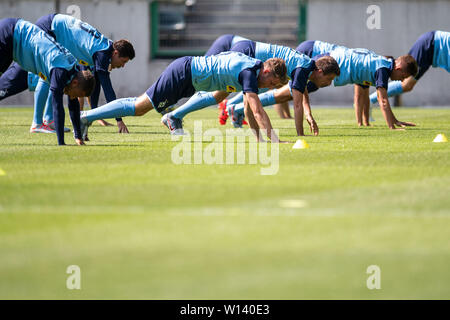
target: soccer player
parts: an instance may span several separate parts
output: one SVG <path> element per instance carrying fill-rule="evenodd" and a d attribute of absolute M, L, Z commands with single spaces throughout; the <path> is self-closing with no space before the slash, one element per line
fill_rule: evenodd
<path fill-rule="evenodd" d="M 303 136 L 303 104 L 307 105 L 309 111 L 307 115 L 308 122 L 312 124 L 314 120 L 311 115 L 308 99 L 303 99 L 306 83 L 311 74 L 313 80 L 318 82 L 319 86 L 325 86 L 330 84 L 333 79 L 339 71 L 335 70 L 330 73 L 324 73 L 322 69 L 316 69 L 316 64 L 306 55 L 300 54 L 291 48 L 248 40 L 244 40 L 236 43 L 231 49 L 231 51 L 242 53 L 250 57 L 263 61 L 272 58 L 279 58 L 286 61 L 287 75 L 292 79 L 291 83 L 280 90 L 279 102 L 286 102 L 294 98 L 294 106 L 296 118 L 296 123 L 298 134 Z M 221 100 L 214 99 L 213 94 L 198 93 L 183 105 L 172 112 L 163 117 L 169 121 L 180 123 L 184 116 L 189 113 L 220 102 L 229 94 L 223 94 Z M 242 111 L 238 116 L 234 114 L 233 106 L 229 110 L 236 127 L 241 127 L 244 119 L 244 105 L 242 105 Z M 332 64 L 334 59 L 330 57 L 324 57 L 321 62 L 327 60 Z M 296 92 L 291 95 L 291 87 Z M 265 100 L 274 99 L 273 95 Z M 333 65 L 338 69 L 336 61 Z M 263 107 L 266 102 L 261 100 Z M 227 121 L 225 118 L 222 122 Z"/>
<path fill-rule="evenodd" d="M 289 102 L 285 102 L 277 104 L 274 105 L 274 109 L 275 109 L 281 119 L 293 119 L 290 112 L 289 106 Z"/>
<path fill-rule="evenodd" d="M 236 43 L 243 40 L 247 40 L 248 39 L 235 35 L 230 34 L 226 34 L 217 38 L 210 47 L 205 54 L 205 56 L 209 56 L 218 54 L 223 52 L 230 51 L 231 47 Z M 167 108 L 161 113 L 164 117 L 164 115 L 173 111 L 176 107 L 175 106 L 171 106 Z M 204 93 L 200 93 L 198 94 L 205 95 L 205 93 Z M 176 131 L 179 132 L 181 131 Z"/>
<path fill-rule="evenodd" d="M 0 101 L 8 97 L 12 96 L 28 89 L 33 89 L 33 92 L 37 84 L 37 80 L 39 79 L 37 75 L 29 77 L 28 76 L 29 73 L 21 68 L 15 61 L 9 67 L 0 77 Z"/>
<path fill-rule="evenodd" d="M 270 59 L 264 62 L 236 52 L 227 52 L 216 55 L 196 57 L 184 57 L 177 59 L 169 65 L 154 84 L 143 94 L 137 98 L 119 99 L 96 109 L 81 112 L 82 130 L 86 133 L 89 125 L 92 121 L 120 116 L 140 116 L 153 109 L 160 113 L 183 97 L 190 97 L 197 91 L 214 92 L 212 99 L 221 100 L 230 92 L 245 91 L 245 101 L 250 108 L 248 111 L 255 120 L 256 125 L 253 125 L 259 140 L 261 139 L 259 128 L 267 130 L 267 135 L 272 138 L 272 142 L 279 142 L 278 138 L 272 130 L 272 126 L 269 118 L 261 106 L 257 93 L 259 88 L 273 88 L 287 81 L 286 76 L 286 65 L 282 59 Z M 162 121 L 171 131 L 182 130 L 181 121 L 169 121 L 163 117 Z"/>
<path fill-rule="evenodd" d="M 39 76 L 24 70 L 14 61 L 7 70 L 0 76 L 0 101 L 8 97 L 24 91 L 27 89 L 32 92 L 35 92 L 37 87 L 39 87 Z M 47 101 L 40 101 L 35 98 L 35 104 L 41 104 L 46 106 L 44 115 L 44 109 L 40 114 L 34 113 L 33 123 L 30 129 L 30 133 L 56 133 L 54 124 L 51 104 L 51 96 L 49 96 L 50 99 L 43 99 Z M 70 132 L 70 129 L 65 127 L 64 132 Z"/>
<path fill-rule="evenodd" d="M 413 56 L 417 62 L 418 66 L 418 72 L 415 76 L 413 75 L 401 81 L 396 81 L 390 82 L 387 93 L 388 97 L 395 96 L 413 90 L 418 80 L 423 76 L 430 66 L 443 68 L 450 73 L 450 33 L 448 32 L 435 30 L 426 33 L 420 36 L 409 51 L 409 55 Z M 370 97 L 370 102 L 374 104 L 377 100 L 377 94 L 373 93 Z"/>
<path fill-rule="evenodd" d="M 249 40 L 247 39 L 237 35 L 228 34 L 220 36 L 216 39 L 208 50 L 205 54 L 205 56 L 215 55 L 223 52 L 230 51 L 230 50 L 237 42 L 245 40 Z"/>
<path fill-rule="evenodd" d="M 96 85 L 90 99 L 91 108 L 97 108 L 100 92 L 100 86 L 102 87 L 107 103 L 116 99 L 116 95 L 112 86 L 110 75 L 110 70 L 123 67 L 136 56 L 133 46 L 128 40 L 122 39 L 113 42 L 100 33 L 97 29 L 86 23 L 71 16 L 60 14 L 51 14 L 41 17 L 35 24 L 43 30 L 73 54 L 81 65 L 93 71 L 96 81 Z M 119 133 L 127 133 L 129 132 L 127 127 L 121 118 L 116 118 Z M 44 106 L 38 104 L 35 113 L 41 114 Z M 39 89 L 44 91 L 40 94 L 45 97 L 46 89 L 42 83 Z M 39 97 L 42 101 L 44 97 Z"/>
<path fill-rule="evenodd" d="M 64 118 L 63 95 L 67 94 L 69 98 L 69 111 L 74 128 L 75 140 L 78 145 L 84 144 L 80 130 L 79 107 L 77 97 L 82 97 L 91 94 L 95 84 L 95 79 L 89 71 L 78 70 L 76 58 L 72 55 L 62 46 L 35 25 L 22 19 L 14 18 L 0 19 L 0 72 L 4 72 L 14 60 L 26 71 L 39 75 L 40 78 L 49 83 L 52 96 L 53 113 L 59 146 L 64 144 Z"/>
<path fill-rule="evenodd" d="M 380 56 L 369 50 L 365 49 L 350 49 L 325 42 L 319 41 L 308 41 L 301 44 L 297 47 L 297 51 L 304 53 L 312 57 L 326 53 L 335 58 L 340 67 L 341 75 L 334 80 L 334 86 L 341 86 L 349 84 L 355 84 L 354 102 L 356 119 L 359 126 L 369 126 L 369 86 L 376 86 L 378 99 L 380 107 L 387 124 L 390 129 L 395 129 L 397 125 L 401 127 L 410 126 L 415 126 L 415 123 L 398 121 L 391 110 L 387 94 L 388 83 L 389 79 L 396 80 L 403 80 L 417 73 L 417 64 L 414 58 L 410 55 L 405 55 L 398 58 Z"/>

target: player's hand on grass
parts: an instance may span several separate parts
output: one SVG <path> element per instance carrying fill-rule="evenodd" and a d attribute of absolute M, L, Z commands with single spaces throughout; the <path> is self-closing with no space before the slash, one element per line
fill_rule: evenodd
<path fill-rule="evenodd" d="M 119 129 L 118 133 L 129 133 L 128 129 L 124 122 L 123 121 L 119 121 L 118 120 L 117 125 Z"/>
<path fill-rule="evenodd" d="M 410 122 L 397 121 L 395 124 L 398 126 L 402 127 L 415 126 L 417 126 L 414 123 Z"/>
<path fill-rule="evenodd" d="M 292 142 L 280 140 L 277 138 L 269 141 L 272 143 L 287 144 L 291 143 Z"/>
<path fill-rule="evenodd" d="M 76 143 L 78 146 L 85 145 L 84 141 L 81 139 L 75 139 Z"/>
<path fill-rule="evenodd" d="M 112 126 L 114 125 L 104 120 L 98 120 L 97 122 L 102 126 Z"/>
<path fill-rule="evenodd" d="M 318 136 L 319 132 L 319 129 L 317 124 L 312 116 L 307 116 L 306 119 L 310 127 L 310 131 L 312 134 L 313 132 L 315 136 Z"/>

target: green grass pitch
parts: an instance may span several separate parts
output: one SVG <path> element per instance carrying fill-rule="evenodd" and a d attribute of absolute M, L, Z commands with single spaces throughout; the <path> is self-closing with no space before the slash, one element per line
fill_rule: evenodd
<path fill-rule="evenodd" d="M 32 108 L 0 108 L 0 167 L 5 174 L 0 176 L 0 299 L 366 299 L 450 299 L 450 143 L 432 143 L 438 132 L 450 136 L 450 109 L 418 109 L 399 108 L 394 111 L 400 120 L 417 122 L 418 127 L 396 132 L 388 130 L 379 110 L 374 111 L 375 121 L 370 129 L 356 127 L 352 109 L 318 109 L 314 111 L 321 130 L 318 137 L 306 136 L 310 149 L 292 151 L 292 145 L 280 145 L 280 166 L 278 175 L 260 176 L 260 165 L 174 165 L 171 160 L 171 151 L 175 144 L 154 111 L 143 117 L 125 118 L 131 134 L 118 135 L 115 127 L 103 128 L 96 124 L 91 127 L 89 147 L 75 147 L 71 133 L 66 134 L 67 147 L 57 147 L 55 135 L 28 133 L 32 118 Z M 194 120 L 204 119 L 203 129 L 218 127 L 216 110 L 208 109 L 188 116 L 185 121 L 186 129 L 192 129 Z M 294 142 L 296 138 L 293 120 L 280 120 L 273 110 L 268 110 L 275 128 L 279 128 L 282 138 Z M 81 290 L 67 290 L 68 265 L 78 265 L 81 269 Z M 381 289 L 369 290 L 366 285 L 370 264 L 381 268 Z M 283 203 L 293 200 L 303 205 L 295 208 L 284 207 Z"/>

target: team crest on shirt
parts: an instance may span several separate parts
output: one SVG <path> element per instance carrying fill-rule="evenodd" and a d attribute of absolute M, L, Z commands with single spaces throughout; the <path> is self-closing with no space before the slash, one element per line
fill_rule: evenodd
<path fill-rule="evenodd" d="M 84 66 L 88 66 L 89 65 L 88 62 L 87 62 L 83 60 L 79 60 L 79 64 L 80 64 Z"/>
<path fill-rule="evenodd" d="M 363 81 L 363 85 L 368 86 L 372 86 L 372 83 L 368 81 Z"/>
<path fill-rule="evenodd" d="M 38 75 L 42 80 L 46 81 L 47 79 L 47 77 L 41 72 L 40 71 Z"/>
<path fill-rule="evenodd" d="M 230 85 L 227 85 L 226 87 L 226 91 L 229 92 L 235 92 L 237 91 L 236 88 Z"/>

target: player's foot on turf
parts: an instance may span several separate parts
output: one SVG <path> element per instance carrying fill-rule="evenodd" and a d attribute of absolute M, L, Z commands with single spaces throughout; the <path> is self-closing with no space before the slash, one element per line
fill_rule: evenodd
<path fill-rule="evenodd" d="M 114 126 L 114 125 L 104 120 L 97 120 L 97 121 L 100 125 L 105 127 L 110 126 Z"/>
<path fill-rule="evenodd" d="M 242 128 L 243 122 L 245 117 L 244 114 L 235 113 L 234 110 L 235 105 L 231 105 L 227 107 L 227 111 L 229 116 L 231 119 L 232 125 L 236 128 Z"/>
<path fill-rule="evenodd" d="M 55 128 L 55 124 L 53 120 L 49 122 L 50 121 L 44 120 L 43 124 L 49 127 L 54 130 L 56 130 Z M 71 130 L 69 128 L 65 127 L 64 128 L 64 132 L 70 132 Z"/>
<path fill-rule="evenodd" d="M 221 125 L 225 125 L 227 120 L 229 116 L 226 106 L 227 106 L 227 98 L 220 103 L 218 109 L 219 107 L 219 122 Z"/>
<path fill-rule="evenodd" d="M 375 120 L 372 115 L 372 107 L 370 107 L 369 110 L 369 122 L 375 122 Z"/>
<path fill-rule="evenodd" d="M 89 122 L 85 116 L 86 112 L 87 111 L 83 111 L 81 112 L 80 121 L 80 127 L 83 141 L 89 141 L 88 136 L 88 129 L 91 123 L 89 123 Z"/>
<path fill-rule="evenodd" d="M 170 114 L 172 113 L 167 113 L 162 117 L 161 122 L 169 129 L 171 134 L 174 135 L 184 135 L 184 132 L 182 124 L 182 120 L 174 117 Z"/>
<path fill-rule="evenodd" d="M 32 124 L 31 128 L 30 129 L 30 133 L 55 133 L 55 130 L 54 130 L 46 125 L 44 124 Z"/>

